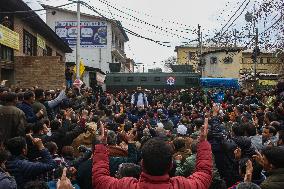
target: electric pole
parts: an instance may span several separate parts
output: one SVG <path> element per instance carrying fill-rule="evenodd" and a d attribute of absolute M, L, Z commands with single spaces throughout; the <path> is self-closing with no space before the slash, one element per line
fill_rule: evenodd
<path fill-rule="evenodd" d="M 253 30 L 255 46 L 252 55 L 252 59 L 254 64 L 253 71 L 253 75 L 254 89 L 256 92 L 257 86 L 257 57 L 259 56 L 260 52 L 260 50 L 258 46 L 258 28 L 256 26 L 256 20 L 257 18 L 255 14 L 255 4 L 254 6 L 254 12 L 252 13 L 247 12 L 245 16 L 245 20 L 248 22 L 251 22 L 253 25 Z"/>
<path fill-rule="evenodd" d="M 199 48 L 199 53 L 201 53 L 201 27 L 198 23 L 198 46 L 200 49 Z"/>
<path fill-rule="evenodd" d="M 235 49 L 237 46 L 237 42 L 238 36 L 237 38 L 237 33 L 240 33 L 235 29 L 233 31 L 234 41 L 234 45 Z"/>
<path fill-rule="evenodd" d="M 203 33 L 201 31 L 200 38 L 201 36 L 200 43 L 200 56 L 202 56 L 203 50 L 203 46 L 202 48 L 203 42 L 203 38 L 202 40 L 203 36 Z"/>
<path fill-rule="evenodd" d="M 254 88 L 256 89 L 257 83 L 257 58 L 260 52 L 259 50 L 258 43 L 258 28 L 256 28 L 255 31 L 256 31 L 255 36 L 255 47 L 253 53 L 254 69 L 254 80 L 255 84 Z"/>
<path fill-rule="evenodd" d="M 80 79 L 80 36 L 81 32 L 80 19 L 80 5 L 81 1 L 77 0 L 77 34 L 76 51 L 76 78 L 79 79 Z"/>
<path fill-rule="evenodd" d="M 198 71 L 200 71 L 202 77 L 202 62 L 201 58 L 202 54 L 202 36 L 201 27 L 198 23 L 198 34 L 197 32 L 198 36 L 198 48 L 199 48 L 198 52 L 199 56 Z"/>

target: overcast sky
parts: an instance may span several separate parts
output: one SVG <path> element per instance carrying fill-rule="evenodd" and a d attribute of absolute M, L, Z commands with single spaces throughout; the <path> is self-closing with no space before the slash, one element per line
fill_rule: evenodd
<path fill-rule="evenodd" d="M 136 62 L 143 63 L 149 68 L 153 67 L 153 62 L 157 62 L 155 66 L 161 66 L 161 61 L 162 61 L 175 54 L 174 50 L 175 46 L 183 44 L 182 42 L 187 42 L 198 37 L 194 32 L 185 29 L 197 29 L 197 25 L 200 24 L 204 35 L 208 34 L 212 35 L 215 29 L 219 31 L 233 13 L 240 5 L 245 0 L 159 0 L 82 0 L 97 8 L 103 14 L 110 18 L 113 18 L 121 21 L 123 26 L 137 33 L 142 36 L 154 39 L 159 41 L 170 42 L 164 44 L 172 46 L 170 47 L 164 47 L 152 42 L 128 34 L 130 40 L 126 43 L 125 48 L 127 56 L 134 59 Z M 56 6 L 68 3 L 68 0 L 40 0 L 45 4 Z M 109 6 L 104 5 L 104 1 L 108 1 L 110 5 L 126 13 L 120 12 Z M 72 10 L 76 10 L 76 5 L 70 5 L 65 8 Z M 93 13 L 93 12 L 84 7 L 83 7 L 81 12 L 89 13 Z M 236 23 L 245 22 L 243 16 L 236 21 Z M 23 0 L 29 2 L 35 1 L 37 0 Z M 156 25 L 158 29 L 148 25 Z M 45 14 L 41 13 L 41 16 L 45 17 Z M 33 8 L 38 7 L 33 4 Z"/>

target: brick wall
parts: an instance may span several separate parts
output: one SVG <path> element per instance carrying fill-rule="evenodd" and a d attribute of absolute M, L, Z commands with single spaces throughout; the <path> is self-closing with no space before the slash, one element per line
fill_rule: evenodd
<path fill-rule="evenodd" d="M 45 57 L 41 56 L 36 57 L 26 56 L 16 56 L 15 59 L 15 86 L 23 87 L 24 88 L 28 87 L 37 86 L 44 89 L 54 89 L 61 88 L 65 81 L 65 66 L 64 62 L 60 61 L 59 57 Z"/>

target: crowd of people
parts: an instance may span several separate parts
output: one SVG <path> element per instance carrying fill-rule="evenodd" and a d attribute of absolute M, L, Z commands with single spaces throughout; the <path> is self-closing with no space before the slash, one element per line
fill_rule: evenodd
<path fill-rule="evenodd" d="M 0 189 L 7 189 L 123 189 L 183 188 L 200 189 L 223 189 L 227 188 L 236 189 L 281 189 L 284 185 L 284 143 L 283 139 L 284 123 L 284 83 L 279 83 L 274 90 L 254 92 L 250 90 L 218 89 L 206 89 L 197 88 L 177 90 L 146 90 L 139 87 L 134 91 L 127 90 L 98 93 L 87 87 L 63 87 L 57 90 L 45 90 L 38 87 L 12 89 L 0 85 Z"/>

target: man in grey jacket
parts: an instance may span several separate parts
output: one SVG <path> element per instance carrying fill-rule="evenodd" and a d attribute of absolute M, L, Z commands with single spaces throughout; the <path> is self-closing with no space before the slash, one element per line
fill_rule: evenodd
<path fill-rule="evenodd" d="M 65 93 L 66 87 L 64 86 L 58 96 L 54 99 L 50 99 L 46 98 L 45 94 L 43 89 L 36 89 L 35 92 L 35 102 L 32 104 L 33 110 L 36 113 L 41 110 L 43 110 L 44 114 L 44 118 L 54 119 L 54 115 L 53 117 L 51 113 L 53 109 L 54 108 L 63 101 L 66 97 Z"/>
<path fill-rule="evenodd" d="M 16 107 L 17 99 L 17 94 L 12 92 L 7 92 L 3 97 L 2 95 L 3 103 L 4 105 L 0 107 L 0 132 L 3 136 L 2 140 L 5 141 L 11 138 L 18 136 L 24 136 L 25 134 L 25 126 L 27 122 L 26 121 L 25 113 L 23 111 Z"/>

